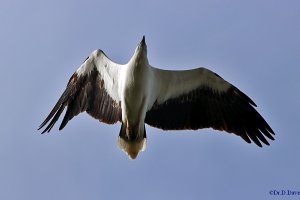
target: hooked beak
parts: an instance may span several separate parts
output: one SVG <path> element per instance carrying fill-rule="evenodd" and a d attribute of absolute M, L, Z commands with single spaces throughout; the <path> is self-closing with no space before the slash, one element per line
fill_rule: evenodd
<path fill-rule="evenodd" d="M 145 36 L 144 35 L 139 45 L 140 46 L 145 46 L 146 44 L 145 40 Z"/>

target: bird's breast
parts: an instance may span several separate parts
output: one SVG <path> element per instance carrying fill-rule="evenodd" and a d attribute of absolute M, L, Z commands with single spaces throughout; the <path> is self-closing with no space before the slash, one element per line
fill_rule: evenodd
<path fill-rule="evenodd" d="M 146 103 L 145 99 L 147 95 L 147 87 L 148 83 L 147 74 L 147 69 L 138 66 L 134 68 L 132 67 L 125 71 L 123 79 L 122 90 L 122 109 L 126 112 L 122 113 L 125 114 L 127 118 L 131 121 L 137 121 L 140 116 L 141 116 L 141 112 L 145 112 L 144 105 Z"/>

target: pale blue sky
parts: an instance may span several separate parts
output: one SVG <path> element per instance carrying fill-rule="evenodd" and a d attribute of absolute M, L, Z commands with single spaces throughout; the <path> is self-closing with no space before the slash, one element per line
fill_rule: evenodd
<path fill-rule="evenodd" d="M 27 199 L 74 199 L 217 199 L 279 199 L 268 194 L 271 189 L 280 189 L 300 190 L 299 124 L 300 120 L 299 92 L 300 78 L 300 2 L 291 0 L 282 1 L 270 0 L 241 1 L 237 0 L 163 1 L 154 0 L 146 2 L 142 1 L 63 1 L 59 0 L 43 1 L 1 0 L 0 5 L 0 85 L 1 101 L 0 152 L 0 199 L 10 200 Z M 259 111 L 276 133 L 276 140 L 268 147 L 260 148 L 254 145 L 249 145 L 236 136 L 208 129 L 196 131 L 165 132 L 147 126 L 148 144 L 147 150 L 141 153 L 135 161 L 130 160 L 116 145 L 120 124 L 109 126 L 98 122 L 86 114 L 82 114 L 72 120 L 62 132 L 55 126 L 50 134 L 41 135 L 37 128 L 56 102 L 63 91 L 70 76 L 93 50 L 100 48 L 112 59 L 120 63 L 126 63 L 144 33 L 148 47 L 148 55 L 151 65 L 166 69 L 186 69 L 204 66 L 214 71 L 249 95 L 256 103 Z M 295 200 L 300 196 L 286 198 Z"/>

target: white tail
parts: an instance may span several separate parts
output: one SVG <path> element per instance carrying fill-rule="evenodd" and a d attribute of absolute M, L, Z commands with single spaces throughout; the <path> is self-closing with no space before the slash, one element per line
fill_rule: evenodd
<path fill-rule="evenodd" d="M 146 138 L 138 139 L 140 140 L 129 141 L 119 136 L 118 139 L 118 146 L 128 155 L 130 159 L 135 159 L 140 151 L 144 151 L 146 148 Z"/>

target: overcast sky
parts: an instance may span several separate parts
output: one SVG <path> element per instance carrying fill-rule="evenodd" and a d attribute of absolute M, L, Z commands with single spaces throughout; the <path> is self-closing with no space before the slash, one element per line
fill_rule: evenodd
<path fill-rule="evenodd" d="M 77 1 L 1 0 L 0 5 L 0 111 L 0 199 L 10 200 L 29 199 L 33 200 L 72 199 L 193 199 L 279 199 L 269 194 L 271 190 L 300 190 L 300 150 L 299 115 L 300 83 L 300 1 L 254 0 L 250 1 L 230 0 L 164 1 L 156 0 L 146 1 L 96 1 L 88 0 Z M 204 66 L 214 71 L 251 97 L 258 106 L 257 109 L 275 131 L 277 139 L 268 147 L 260 148 L 253 144 L 247 144 L 239 137 L 229 134 L 208 129 L 193 131 L 164 131 L 147 126 L 148 145 L 146 151 L 139 154 L 138 158 L 132 162 L 117 146 L 117 139 L 121 123 L 110 126 L 100 123 L 84 113 L 76 117 L 61 131 L 55 126 L 50 134 L 41 135 L 37 128 L 52 108 L 63 91 L 70 76 L 94 49 L 102 49 L 110 58 L 119 63 L 126 63 L 144 34 L 146 36 L 149 62 L 154 66 L 165 69 L 187 69 Z M 284 199 L 300 199 L 296 197 L 278 197 Z"/>

